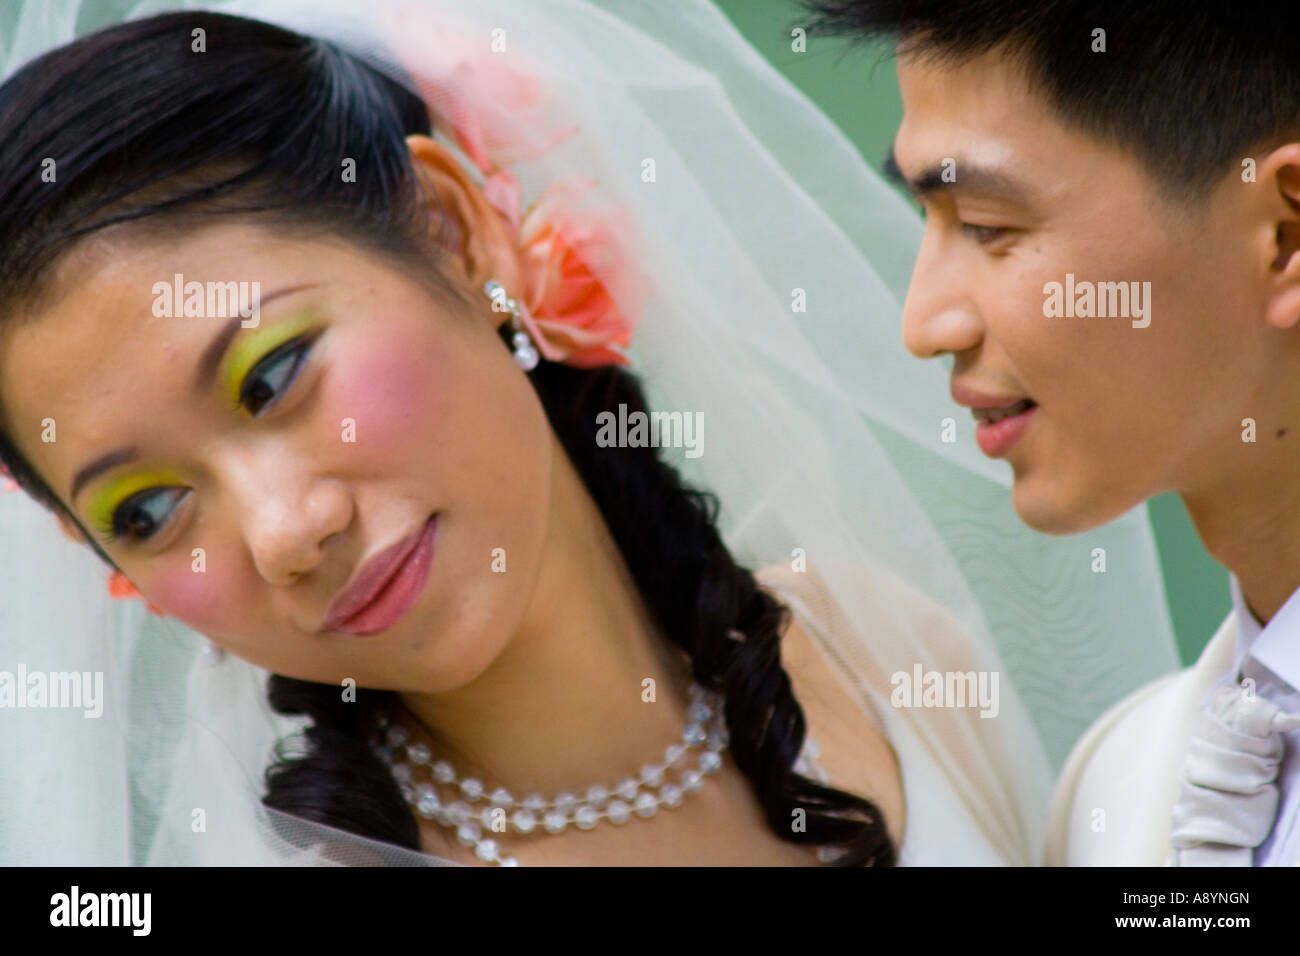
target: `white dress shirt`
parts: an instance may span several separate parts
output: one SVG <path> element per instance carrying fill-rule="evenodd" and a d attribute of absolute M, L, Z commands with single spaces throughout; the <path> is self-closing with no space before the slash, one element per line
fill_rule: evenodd
<path fill-rule="evenodd" d="M 1234 650 L 1234 673 L 1226 675 L 1216 686 L 1233 682 L 1237 677 L 1254 679 L 1256 693 L 1287 711 L 1300 714 L 1300 589 L 1294 593 L 1266 626 L 1260 623 L 1246 604 L 1235 576 L 1230 576 L 1230 586 L 1237 628 Z M 1274 828 L 1254 853 L 1254 866 L 1288 866 L 1300 863 L 1300 728 L 1285 734 L 1286 752 L 1278 775 L 1279 809 Z"/>

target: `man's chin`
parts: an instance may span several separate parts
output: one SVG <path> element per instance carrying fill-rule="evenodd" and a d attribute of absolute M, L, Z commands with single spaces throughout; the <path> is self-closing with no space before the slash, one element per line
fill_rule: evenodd
<path fill-rule="evenodd" d="M 1087 496 L 1063 493 L 1063 489 L 1049 487 L 1037 475 L 1033 481 L 1017 474 L 1012 491 L 1012 504 L 1020 520 L 1031 529 L 1044 534 L 1065 536 L 1093 530 L 1118 516 L 1124 509 L 1102 509 L 1096 501 L 1088 500 Z"/>

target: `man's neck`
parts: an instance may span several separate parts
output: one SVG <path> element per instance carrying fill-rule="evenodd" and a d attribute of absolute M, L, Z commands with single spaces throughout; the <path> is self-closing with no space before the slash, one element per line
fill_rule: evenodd
<path fill-rule="evenodd" d="M 1203 543 L 1210 554 L 1236 576 L 1244 599 L 1260 621 L 1266 624 L 1300 586 L 1300 485 L 1292 479 L 1285 482 L 1285 487 L 1268 487 L 1267 476 L 1254 469 L 1242 471 L 1232 488 L 1221 488 L 1212 493 L 1181 493 L 1184 503 Z"/>

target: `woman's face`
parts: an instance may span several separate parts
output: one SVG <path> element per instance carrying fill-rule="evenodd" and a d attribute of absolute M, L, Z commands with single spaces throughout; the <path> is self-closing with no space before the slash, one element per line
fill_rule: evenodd
<path fill-rule="evenodd" d="M 313 681 L 431 692 L 461 685 L 486 667 L 509 639 L 531 597 L 547 532 L 555 441 L 535 392 L 494 330 L 503 317 L 480 292 L 481 309 L 447 304 L 402 272 L 342 241 L 288 239 L 252 226 L 223 222 L 172 241 L 98 241 L 59 269 L 57 298 L 26 324 L 12 324 L 0 345 L 1 425 L 90 534 L 108 534 L 115 516 L 126 533 L 102 547 L 151 602 L 241 657 L 277 673 Z M 435 515 L 432 561 L 424 588 L 395 624 L 369 637 L 322 629 L 328 607 L 370 558 L 419 531 Z M 258 282 L 262 304 L 256 327 L 238 317 L 157 317 L 155 283 L 173 284 L 177 273 L 187 282 Z M 72 492 L 76 475 L 106 456 L 108 465 Z"/>

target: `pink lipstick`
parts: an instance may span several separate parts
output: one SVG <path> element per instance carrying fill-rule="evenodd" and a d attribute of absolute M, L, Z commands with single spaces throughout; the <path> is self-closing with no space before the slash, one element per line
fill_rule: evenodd
<path fill-rule="evenodd" d="M 360 636 L 377 634 L 393 626 L 413 605 L 427 584 L 433 556 L 438 517 L 434 513 L 419 531 L 376 554 L 363 565 L 351 583 L 337 596 L 328 609 L 321 629 Z"/>

